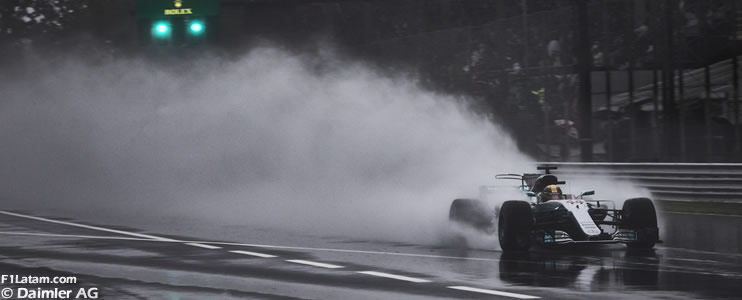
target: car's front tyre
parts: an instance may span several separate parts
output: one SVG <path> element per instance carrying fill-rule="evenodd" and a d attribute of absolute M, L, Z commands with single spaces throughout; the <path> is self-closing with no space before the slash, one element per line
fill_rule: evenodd
<path fill-rule="evenodd" d="M 619 229 L 627 229 L 635 231 L 636 235 L 636 241 L 627 243 L 627 247 L 638 249 L 651 249 L 659 240 L 658 228 L 657 224 L 656 210 L 651 200 L 647 198 L 633 198 L 625 201 L 621 212 L 622 218 Z"/>
<path fill-rule="evenodd" d="M 510 200 L 502 204 L 498 218 L 498 235 L 501 248 L 504 252 L 517 251 L 525 251 L 530 248 L 531 236 L 531 232 L 534 222 L 532 215 L 530 203 L 524 201 Z"/>

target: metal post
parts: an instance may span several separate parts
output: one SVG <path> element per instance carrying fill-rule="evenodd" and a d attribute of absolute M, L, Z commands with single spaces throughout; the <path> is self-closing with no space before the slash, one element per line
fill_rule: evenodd
<path fill-rule="evenodd" d="M 523 56 L 524 54 L 523 61 L 523 69 L 528 68 L 529 64 L 528 59 L 528 31 L 527 12 L 528 8 L 527 4 L 527 0 L 523 0 L 521 1 L 522 5 L 522 15 L 523 37 L 523 45 L 524 51 Z"/>
<path fill-rule="evenodd" d="M 630 112 L 630 130 L 629 135 L 630 141 L 630 157 L 633 161 L 636 157 L 636 124 L 635 120 L 641 110 L 639 107 L 634 107 L 634 79 L 632 59 L 630 59 L 629 63 L 629 67 L 627 73 L 629 99 L 628 97 Z"/>
<path fill-rule="evenodd" d="M 548 84 L 544 84 L 540 91 L 541 92 L 539 96 L 541 98 L 543 114 L 544 122 L 544 131 L 546 134 L 544 135 L 545 139 L 544 140 L 546 147 L 546 152 L 547 158 L 546 156 L 547 161 L 551 161 L 553 159 L 551 158 L 552 148 L 550 118 L 550 104 L 547 98 L 547 89 L 545 86 Z"/>
<path fill-rule="evenodd" d="M 680 137 L 679 137 L 681 153 L 681 161 L 687 161 L 687 139 L 686 114 L 687 110 L 681 107 L 679 111 L 679 121 L 678 121 L 680 132 Z M 681 68 L 678 72 L 678 98 L 681 103 L 684 98 L 684 70 Z"/>
<path fill-rule="evenodd" d="M 588 33 L 588 21 L 587 0 L 577 0 L 578 22 L 578 43 L 577 47 L 579 82 L 579 129 L 581 149 L 581 159 L 584 163 L 593 161 L 592 117 L 591 86 L 590 74 L 592 63 L 590 53 L 590 43 Z"/>
<path fill-rule="evenodd" d="M 677 112 L 675 100 L 674 74 L 675 66 L 674 44 L 673 13 L 673 8 L 676 4 L 676 0 L 664 0 L 664 18 L 665 26 L 664 30 L 663 55 L 663 91 L 662 106 L 663 114 L 662 139 L 664 148 L 662 152 L 666 159 L 674 159 L 676 155 L 677 141 Z"/>
<path fill-rule="evenodd" d="M 735 144 L 735 152 L 738 156 L 736 159 L 742 160 L 742 152 L 740 130 L 739 108 L 740 104 L 739 97 L 738 56 L 736 55 L 732 58 L 733 90 L 734 116 L 735 120 L 734 124 Z"/>
<path fill-rule="evenodd" d="M 659 159 L 660 155 L 659 138 L 660 134 L 659 133 L 659 98 L 658 84 L 659 78 L 657 69 L 653 68 L 652 72 L 653 74 L 652 92 L 653 110 L 652 116 L 653 138 L 653 146 L 654 156 Z"/>
<path fill-rule="evenodd" d="M 628 85 L 629 119 L 630 125 L 629 132 L 629 144 L 630 142 L 629 157 L 630 160 L 636 160 L 636 130 L 636 120 L 641 110 L 639 107 L 634 107 L 634 80 L 633 76 L 634 56 L 634 51 L 629 51 L 627 77 Z M 629 19 L 626 33 L 628 45 L 634 45 L 634 22 L 635 12 L 634 1 L 628 1 L 629 13 Z M 629 47 L 631 50 L 633 47 Z"/>
<path fill-rule="evenodd" d="M 607 159 L 609 162 L 613 162 L 615 157 L 613 152 L 615 149 L 615 144 L 613 131 L 615 125 L 612 116 L 611 91 L 611 76 L 610 71 L 607 66 L 605 69 L 605 89 L 606 105 L 608 120 L 609 122 L 608 139 L 606 147 L 604 147 L 607 153 Z"/>
<path fill-rule="evenodd" d="M 711 107 L 710 103 L 711 99 L 711 87 L 710 66 L 706 65 L 704 68 L 704 75 L 705 79 L 704 83 L 706 96 L 704 100 L 704 116 L 705 138 L 705 142 L 706 162 L 710 162 L 713 161 L 713 144 L 711 122 L 711 113 L 710 111 Z"/>

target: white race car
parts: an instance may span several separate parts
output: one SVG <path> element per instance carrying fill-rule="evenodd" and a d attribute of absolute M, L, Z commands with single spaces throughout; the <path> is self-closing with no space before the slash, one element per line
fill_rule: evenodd
<path fill-rule="evenodd" d="M 556 176 L 549 172 L 557 167 L 539 166 L 538 170 L 544 170 L 546 174 L 499 174 L 496 179 L 520 180 L 520 185 L 515 186 L 523 195 L 523 199 L 506 201 L 499 207 L 491 208 L 481 199 L 457 199 L 452 202 L 449 212 L 449 220 L 477 228 L 487 232 L 493 232 L 496 226 L 502 251 L 526 251 L 534 244 L 543 245 L 624 243 L 630 248 L 653 248 L 656 243 L 660 243 L 655 206 L 649 198 L 634 198 L 626 200 L 620 210 L 615 208 L 615 202 L 610 200 L 592 200 L 584 197 L 596 194 L 591 189 L 578 195 L 562 194 L 557 185 L 565 183 L 558 180 Z"/>

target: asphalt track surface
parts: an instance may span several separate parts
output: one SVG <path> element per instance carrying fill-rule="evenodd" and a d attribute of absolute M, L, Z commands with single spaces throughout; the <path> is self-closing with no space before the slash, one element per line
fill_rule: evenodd
<path fill-rule="evenodd" d="M 447 246 L 428 246 L 317 236 L 297 236 L 287 233 L 243 228 L 243 236 L 255 236 L 255 240 L 227 240 L 218 235 L 202 236 L 178 236 L 102 224 L 95 224 L 25 211 L 0 211 L 0 275 L 75 276 L 78 283 L 70 285 L 25 285 L 2 283 L 0 288 L 98 288 L 101 299 L 538 299 L 740 299 L 742 295 L 742 254 L 683 249 L 662 245 L 651 251 L 628 251 L 623 245 L 613 245 L 533 250 L 526 254 L 508 255 L 494 250 Z M 695 219 L 707 226 L 718 226 L 702 218 L 712 218 L 722 226 L 742 226 L 742 217 L 676 215 L 663 217 L 665 223 L 676 222 L 691 228 Z M 676 243 L 692 246 L 694 239 L 687 238 Z M 708 239 L 699 237 L 698 241 L 708 248 Z M 679 233 L 665 231 L 672 238 Z M 739 230 L 726 235 L 739 235 Z"/>

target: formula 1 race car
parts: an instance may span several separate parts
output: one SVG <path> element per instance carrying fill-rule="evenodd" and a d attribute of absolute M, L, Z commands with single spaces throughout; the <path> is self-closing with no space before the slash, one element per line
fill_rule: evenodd
<path fill-rule="evenodd" d="M 524 197 L 519 200 L 507 200 L 500 207 L 490 208 L 483 199 L 456 199 L 451 203 L 448 220 L 476 228 L 489 234 L 497 231 L 501 248 L 505 252 L 528 250 L 532 244 L 540 245 L 591 244 L 624 243 L 630 248 L 652 249 L 656 243 L 660 243 L 655 206 L 649 198 L 634 198 L 626 200 L 620 210 L 615 208 L 615 202 L 610 200 L 594 200 L 585 197 L 596 194 L 592 189 L 577 195 L 563 194 L 558 186 L 565 183 L 549 172 L 557 167 L 539 165 L 538 170 L 545 170 L 544 174 L 501 174 L 496 176 L 497 179 L 519 180 L 521 185 L 515 186 Z M 489 187 L 482 187 L 480 198 L 486 197 L 485 192 Z"/>

